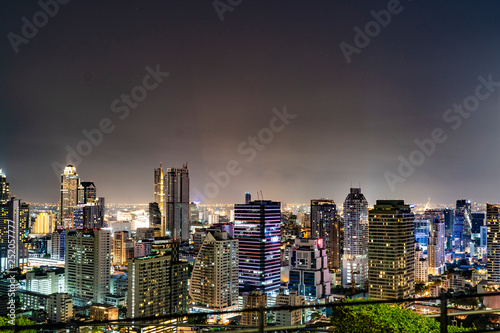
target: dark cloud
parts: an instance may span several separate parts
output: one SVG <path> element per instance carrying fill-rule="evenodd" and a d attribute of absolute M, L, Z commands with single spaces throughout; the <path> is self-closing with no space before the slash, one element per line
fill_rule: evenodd
<path fill-rule="evenodd" d="M 57 201 L 59 181 L 51 166 L 54 161 L 65 164 L 66 146 L 75 148 L 85 137 L 81 131 L 97 129 L 102 119 L 109 118 L 115 127 L 76 168 L 83 179 L 94 181 L 108 202 L 149 202 L 152 198 L 152 170 L 159 165 L 178 167 L 188 160 L 192 187 L 202 191 L 207 182 L 213 181 L 209 174 L 224 171 L 229 160 L 237 160 L 241 169 L 211 202 L 241 202 L 245 191 L 263 191 L 266 198 L 291 202 L 304 202 L 316 197 L 330 197 L 342 203 L 351 183 L 361 184 L 368 199 L 399 197 L 415 202 L 425 202 L 429 196 L 435 202 L 452 202 L 459 197 L 470 197 L 480 201 L 498 202 L 499 137 L 498 132 L 500 90 L 494 93 L 455 131 L 443 119 L 444 111 L 475 92 L 479 74 L 500 80 L 498 67 L 499 5 L 494 0 L 475 3 L 463 0 L 451 2 L 401 1 L 402 10 L 348 64 L 339 47 L 340 42 L 354 44 L 354 26 L 362 27 L 373 18 L 370 12 L 387 8 L 387 1 L 288 1 L 244 2 L 220 20 L 210 1 L 117 1 L 67 3 L 15 54 L 7 37 L 8 32 L 21 33 L 23 15 L 30 20 L 40 8 L 36 1 L 3 2 L 0 22 L 5 37 L 0 47 L 0 99 L 1 127 L 0 163 L 7 175 L 14 194 L 29 201 Z M 408 157 L 416 147 L 414 140 L 428 138 L 434 128 L 441 127 L 449 137 L 392 193 L 384 177 L 385 171 L 397 172 L 398 156 Z M 156 67 L 171 74 L 122 120 L 110 109 L 113 101 L 143 82 L 147 66 Z M 238 152 L 238 146 L 270 125 L 274 108 L 282 110 L 284 106 L 296 117 L 252 158 Z"/>

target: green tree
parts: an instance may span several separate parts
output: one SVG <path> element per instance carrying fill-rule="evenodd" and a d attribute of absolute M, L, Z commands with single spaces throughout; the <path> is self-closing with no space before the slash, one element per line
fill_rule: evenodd
<path fill-rule="evenodd" d="M 15 319 L 15 325 L 19 327 L 20 326 L 35 325 L 36 323 L 28 319 L 21 317 L 19 317 Z M 0 326 L 11 326 L 10 318 L 6 317 L 0 317 Z M 36 329 L 30 329 L 28 330 L 21 330 L 17 332 L 24 333 L 36 333 Z M 15 330 L 1 329 L 0 328 L 0 333 L 13 333 L 14 331 Z"/>
<path fill-rule="evenodd" d="M 195 325 L 202 325 L 207 324 L 207 316 L 205 315 L 198 315 L 200 316 L 193 317 L 189 317 L 187 320 L 188 324 Z"/>
<path fill-rule="evenodd" d="M 331 317 L 331 322 L 335 332 L 368 333 L 392 333 L 403 332 L 410 333 L 431 332 L 440 333 L 439 324 L 436 320 L 419 315 L 410 310 L 401 307 L 396 305 L 382 304 L 376 304 L 372 305 L 356 305 L 350 306 L 334 307 Z M 465 332 L 469 330 L 461 327 L 448 326 L 448 332 L 452 333 L 459 332 Z M 363 300 L 347 300 L 346 303 L 355 303 Z"/>

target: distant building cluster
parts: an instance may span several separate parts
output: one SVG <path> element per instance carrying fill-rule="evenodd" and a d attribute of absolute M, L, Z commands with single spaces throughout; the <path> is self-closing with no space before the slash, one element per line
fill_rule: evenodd
<path fill-rule="evenodd" d="M 248 192 L 232 205 L 204 205 L 190 201 L 189 171 L 187 166 L 164 169 L 161 164 L 153 173 L 153 202 L 140 206 L 105 206 L 104 198 L 97 195 L 97 187 L 92 181 L 81 181 L 74 166 L 68 165 L 61 175 L 59 203 L 55 206 L 26 203 L 11 196 L 6 176 L 0 171 L 0 269 L 4 277 L 0 282 L 0 292 L 8 291 L 7 273 L 22 276 L 18 283 L 18 311 L 39 322 L 99 321 L 156 317 L 155 325 L 181 324 L 167 317 L 172 314 L 205 313 L 209 322 L 256 326 L 259 322 L 259 311 L 266 307 L 322 304 L 350 297 L 368 297 L 378 300 L 439 296 L 442 291 L 459 292 L 474 288 L 481 291 L 500 290 L 500 206 L 496 204 L 476 205 L 465 199 L 458 199 L 454 207 L 426 205 L 418 208 L 401 200 L 376 200 L 371 207 L 360 188 L 350 188 L 342 206 L 327 198 L 312 199 L 308 205 L 287 205 L 277 201 L 265 200 L 261 191 L 255 201 Z M 305 324 L 313 318 L 313 310 L 275 310 L 267 315 L 267 322 L 282 326 Z M 160 332 L 162 328 L 130 326 L 128 332 Z M 500 300 L 492 298 L 484 305 L 500 307 Z M 0 315 L 5 315 L 6 307 L 0 307 Z M 234 312 L 243 309 L 257 309 L 239 313 Z M 329 315 L 325 307 L 320 314 Z"/>

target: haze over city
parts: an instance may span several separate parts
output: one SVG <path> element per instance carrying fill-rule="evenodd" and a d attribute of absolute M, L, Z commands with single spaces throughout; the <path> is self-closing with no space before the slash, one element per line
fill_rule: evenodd
<path fill-rule="evenodd" d="M 241 203 L 244 192 L 263 191 L 264 198 L 286 202 L 307 202 L 313 198 L 327 197 L 342 203 L 351 187 L 360 185 L 370 204 L 377 199 L 404 198 L 406 202 L 454 203 L 456 199 L 467 198 L 477 202 L 498 202 L 499 171 L 499 86 L 498 47 L 500 5 L 495 1 L 469 2 L 398 1 L 356 1 L 310 2 L 294 1 L 256 2 L 244 1 L 230 11 L 218 12 L 210 1 L 173 2 L 151 1 L 144 2 L 108 1 L 92 7 L 86 2 L 67 2 L 36 33 L 23 31 L 23 17 L 30 19 L 41 9 L 37 1 L 3 2 L 0 23 L 5 36 L 0 48 L 1 98 L 0 166 L 8 177 L 13 195 L 29 202 L 58 202 L 61 166 L 74 163 L 82 180 L 94 181 L 107 202 L 147 203 L 152 200 L 153 171 L 162 161 L 164 167 L 179 167 L 188 162 L 192 200 L 199 200 L 196 191 L 206 196 L 206 203 Z M 207 196 L 205 189 L 215 175 L 227 170 L 229 162 L 234 171 L 215 196 Z M 401 157 L 408 162 L 412 157 L 419 165 L 399 171 Z M 381 29 L 365 32 L 367 23 L 379 19 Z M 79 148 L 88 156 L 66 158 L 71 150 L 77 152 Z M 392 13 L 389 19 L 372 14 L 388 9 Z M 400 178 L 391 185 L 386 172 Z M 423 149 L 414 142 L 435 142 Z M 93 133 L 94 144 L 84 133 Z M 285 109 L 290 118 L 282 118 Z"/>

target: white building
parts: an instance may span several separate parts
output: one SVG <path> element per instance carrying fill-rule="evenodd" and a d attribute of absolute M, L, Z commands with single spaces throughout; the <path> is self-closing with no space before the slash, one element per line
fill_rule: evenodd
<path fill-rule="evenodd" d="M 423 257 L 423 252 L 421 248 L 417 248 L 416 250 L 415 248 L 415 283 L 422 284 L 427 284 L 428 282 L 428 276 L 429 268 L 428 263 L 429 263 L 427 259 Z"/>
<path fill-rule="evenodd" d="M 90 301 L 97 303 L 104 303 L 106 294 L 109 293 L 110 277 L 110 229 L 79 229 L 77 230 L 69 230 L 66 234 L 66 263 L 65 282 L 67 291 L 73 298 L 74 304 L 78 306 L 86 305 Z"/>
<path fill-rule="evenodd" d="M 192 311 L 199 312 L 229 311 L 238 309 L 238 297 L 239 293 L 238 278 L 239 259 L 238 250 L 238 240 L 231 238 L 227 232 L 210 230 L 206 236 L 196 259 L 191 277 L 189 292 L 190 297 L 192 301 Z M 234 316 L 234 313 L 229 316 L 221 316 L 213 319 L 227 319 Z"/>
<path fill-rule="evenodd" d="M 64 269 L 56 269 L 54 270 L 48 270 L 38 274 L 34 271 L 26 272 L 26 290 L 43 294 L 48 295 L 55 293 L 61 293 L 65 292 L 65 284 Z"/>

